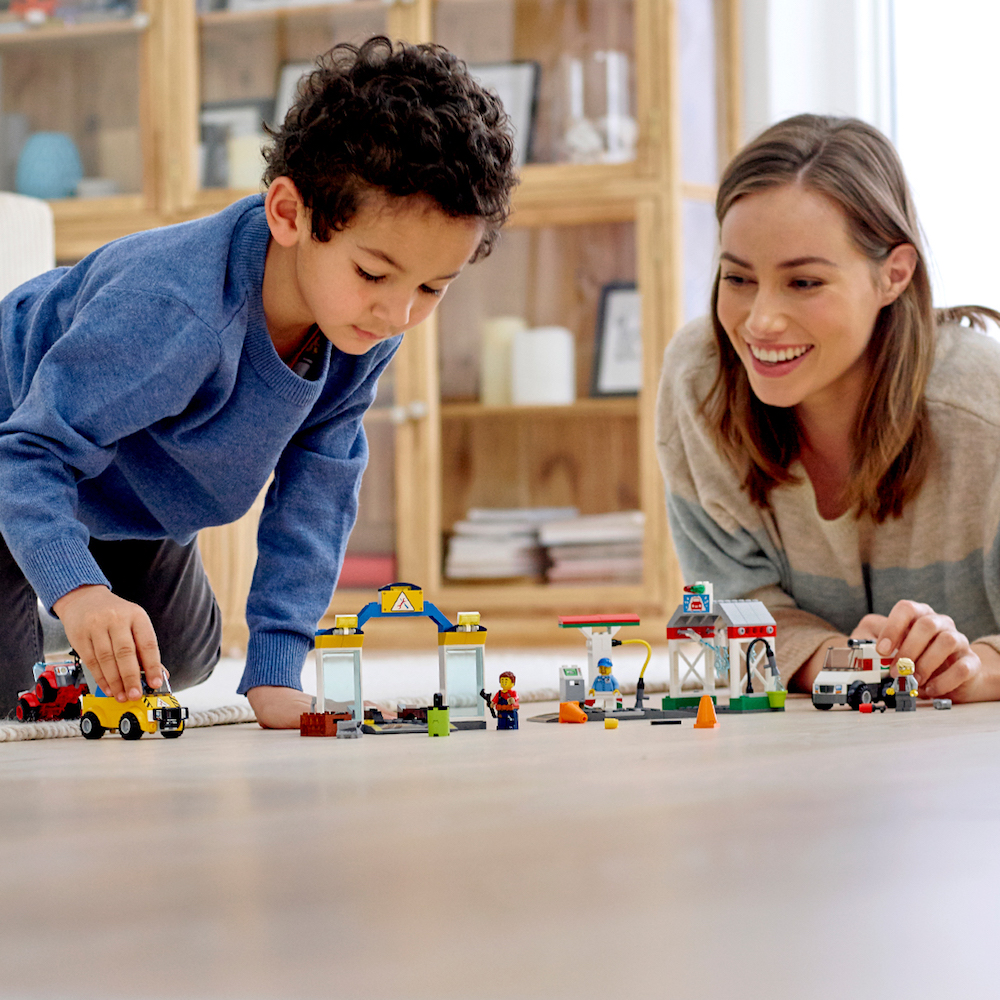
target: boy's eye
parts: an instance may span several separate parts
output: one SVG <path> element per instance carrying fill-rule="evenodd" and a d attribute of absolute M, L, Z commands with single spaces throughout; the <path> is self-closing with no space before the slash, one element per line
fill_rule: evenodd
<path fill-rule="evenodd" d="M 386 276 L 384 275 L 374 275 L 367 272 L 357 265 L 355 266 L 358 275 L 366 281 L 376 283 L 383 281 Z"/>

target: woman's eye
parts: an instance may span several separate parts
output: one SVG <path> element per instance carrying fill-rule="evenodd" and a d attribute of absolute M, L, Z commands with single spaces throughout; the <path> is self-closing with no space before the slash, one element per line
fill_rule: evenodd
<path fill-rule="evenodd" d="M 726 283 L 734 287 L 741 287 L 750 283 L 748 279 L 741 275 L 735 274 L 724 274 L 722 280 Z"/>
<path fill-rule="evenodd" d="M 793 279 L 792 286 L 798 289 L 810 289 L 819 287 L 824 283 L 816 279 L 797 278 L 799 279 Z"/>
<path fill-rule="evenodd" d="M 444 289 L 435 289 L 425 285 L 420 286 L 420 290 L 425 293 L 436 297 L 440 297 L 444 293 Z"/>
<path fill-rule="evenodd" d="M 358 275 L 366 281 L 374 283 L 377 283 L 385 279 L 385 275 L 380 275 L 376 276 L 365 271 L 359 266 L 355 265 Z"/>

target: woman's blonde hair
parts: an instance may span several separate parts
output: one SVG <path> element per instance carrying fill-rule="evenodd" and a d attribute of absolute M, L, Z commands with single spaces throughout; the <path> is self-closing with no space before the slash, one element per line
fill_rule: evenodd
<path fill-rule="evenodd" d="M 896 150 L 878 130 L 857 119 L 799 115 L 770 127 L 740 151 L 728 165 L 719 186 L 715 209 L 719 226 L 736 200 L 764 189 L 795 183 L 831 198 L 843 210 L 854 245 L 875 265 L 882 264 L 896 247 L 910 243 L 918 253 L 915 271 L 907 288 L 879 313 L 867 350 L 871 378 L 854 427 L 854 461 L 845 499 L 859 517 L 867 513 L 878 522 L 900 515 L 906 502 L 918 493 L 929 468 L 934 448 L 924 392 L 934 359 L 937 321 L 966 321 L 983 327 L 984 317 L 999 318 L 992 310 L 966 307 L 934 315 L 928 272 L 913 201 Z M 765 405 L 753 393 L 743 365 L 719 321 L 717 311 L 720 276 L 717 271 L 711 298 L 712 320 L 720 354 L 719 372 L 701 408 L 721 449 L 743 477 L 743 485 L 756 505 L 766 508 L 770 489 L 797 480 L 788 467 L 799 455 L 799 432 L 795 409 Z"/>

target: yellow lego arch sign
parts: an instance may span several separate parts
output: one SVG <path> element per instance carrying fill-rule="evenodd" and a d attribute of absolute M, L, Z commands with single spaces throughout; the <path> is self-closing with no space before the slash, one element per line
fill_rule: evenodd
<path fill-rule="evenodd" d="M 381 608 L 382 614 L 422 614 L 424 609 L 424 601 L 422 589 L 409 584 L 394 584 L 380 590 Z"/>

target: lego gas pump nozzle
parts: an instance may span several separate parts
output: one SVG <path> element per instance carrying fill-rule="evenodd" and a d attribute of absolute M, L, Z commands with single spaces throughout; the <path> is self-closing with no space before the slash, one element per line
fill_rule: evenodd
<path fill-rule="evenodd" d="M 493 718 L 497 720 L 497 713 L 493 706 L 490 695 L 485 692 L 485 689 L 481 689 L 479 693 L 480 697 L 482 697 Z"/>
<path fill-rule="evenodd" d="M 752 671 L 750 668 L 750 660 L 752 651 L 757 644 L 763 644 L 767 663 L 766 671 L 775 678 L 779 678 L 778 685 L 780 688 L 780 675 L 777 668 L 775 656 L 770 644 L 763 637 L 755 637 L 748 645 L 746 650 L 747 668 L 747 679 L 746 694 L 752 694 Z"/>
<path fill-rule="evenodd" d="M 645 646 L 647 650 L 646 659 L 640 672 L 636 688 L 636 699 L 635 708 L 638 712 L 643 710 L 643 703 L 646 698 L 644 691 L 644 672 L 650 661 L 652 653 L 651 645 L 644 640 L 638 639 L 632 639 L 628 640 L 612 640 L 612 645 L 641 644 Z"/>

